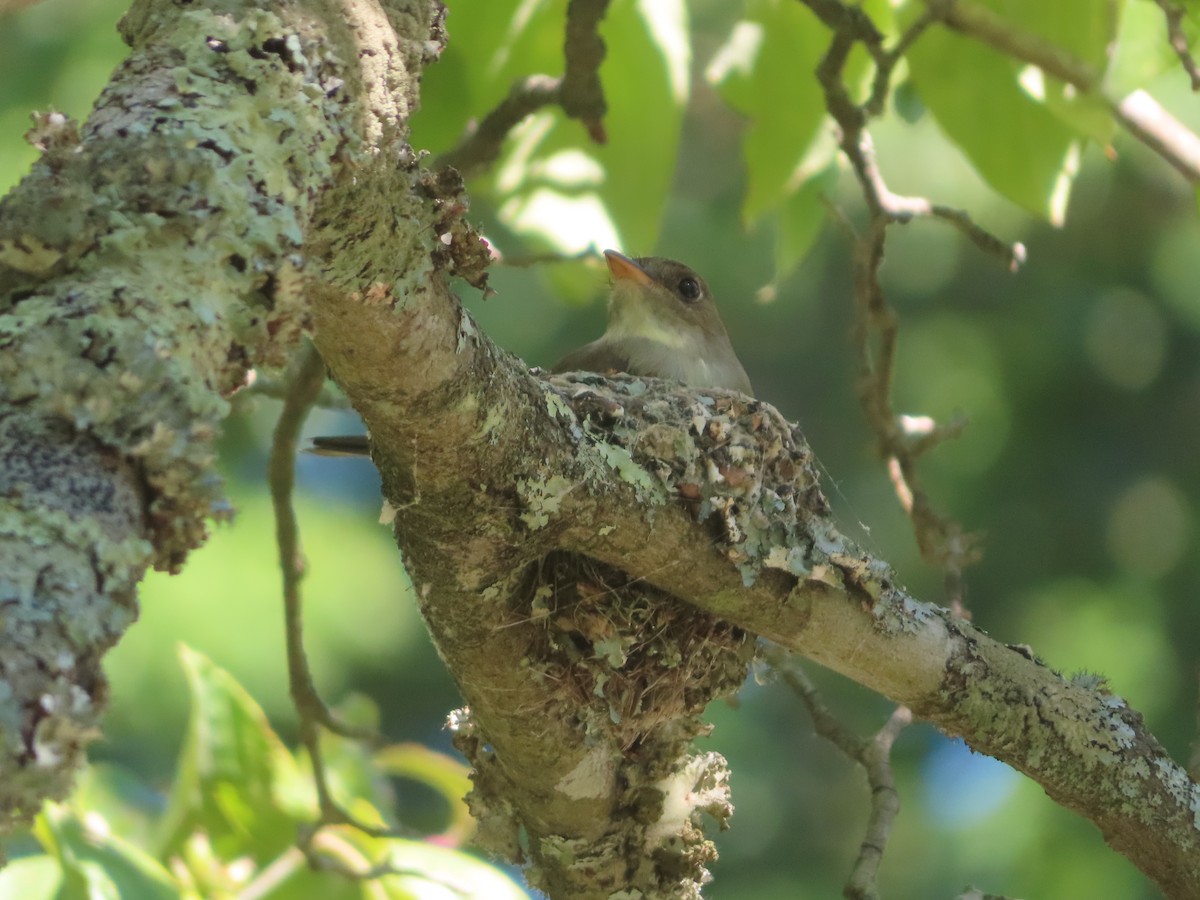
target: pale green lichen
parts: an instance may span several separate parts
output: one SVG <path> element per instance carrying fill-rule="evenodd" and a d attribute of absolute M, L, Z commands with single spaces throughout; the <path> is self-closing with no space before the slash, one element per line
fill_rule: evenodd
<path fill-rule="evenodd" d="M 661 485 L 647 470 L 634 461 L 631 453 L 624 447 L 600 440 L 594 445 L 597 452 L 607 465 L 624 481 L 632 485 L 637 492 L 639 501 L 644 503 L 661 504 L 666 502 L 666 494 Z"/>
<path fill-rule="evenodd" d="M 571 481 L 559 475 L 555 475 L 545 481 L 529 479 L 518 479 L 516 488 L 527 509 L 520 514 L 521 519 L 530 530 L 537 530 L 544 527 L 549 523 L 550 517 L 559 513 L 564 497 L 575 487 Z"/>
<path fill-rule="evenodd" d="M 160 21 L 145 7 L 129 20 L 131 38 L 148 39 L 140 65 L 112 82 L 86 127 L 79 151 L 57 160 L 57 177 L 38 169 L 0 205 L 0 218 L 26 231 L 0 235 L 0 289 L 65 261 L 74 268 L 67 276 L 0 308 L 0 401 L 63 419 L 137 458 L 152 492 L 149 517 L 161 568 L 175 569 L 205 535 L 204 520 L 228 508 L 212 470 L 212 441 L 228 407 L 221 396 L 241 385 L 249 365 L 276 365 L 305 325 L 300 253 L 314 189 L 332 179 L 335 153 L 352 153 L 345 137 L 353 131 L 349 104 L 329 102 L 326 89 L 340 69 L 316 40 L 303 37 L 271 10 L 255 10 L 241 20 L 209 9 L 189 9 Z M 45 192 L 71 192 L 48 205 Z"/>

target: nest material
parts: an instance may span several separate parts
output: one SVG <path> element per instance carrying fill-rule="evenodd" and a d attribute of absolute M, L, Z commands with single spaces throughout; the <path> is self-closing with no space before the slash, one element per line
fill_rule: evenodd
<path fill-rule="evenodd" d="M 633 752 L 648 735 L 668 725 L 677 739 L 688 740 L 705 729 L 698 717 L 709 702 L 732 693 L 743 683 L 755 647 L 752 638 L 739 628 L 692 607 L 665 592 L 592 559 L 556 551 L 534 566 L 530 598 L 532 619 L 543 623 L 543 652 L 532 654 L 539 676 L 558 684 L 563 700 L 573 708 L 602 716 L 618 734 L 622 749 Z"/>

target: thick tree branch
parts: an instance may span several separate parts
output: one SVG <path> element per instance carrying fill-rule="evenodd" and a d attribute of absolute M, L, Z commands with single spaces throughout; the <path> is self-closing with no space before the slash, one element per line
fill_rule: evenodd
<path fill-rule="evenodd" d="M 143 0 L 126 14 L 121 31 L 132 49 L 81 130 L 54 115 L 38 119 L 33 137 L 45 152 L 30 174 L 0 204 L 0 488 L 6 501 L 0 525 L 4 580 L 0 621 L 0 832 L 22 824 L 47 797 L 64 795 L 106 696 L 99 660 L 136 617 L 135 585 L 149 565 L 175 571 L 205 536 L 206 522 L 228 512 L 214 469 L 213 437 L 228 407 L 223 398 L 244 383 L 249 366 L 281 364 L 307 324 L 302 244 L 336 185 L 396 172 L 394 135 L 416 101 L 418 74 L 436 43 L 434 10 L 427 1 L 341 4 L 221 5 L 219 10 Z M 436 222 L 437 210 L 409 191 L 419 221 Z"/>

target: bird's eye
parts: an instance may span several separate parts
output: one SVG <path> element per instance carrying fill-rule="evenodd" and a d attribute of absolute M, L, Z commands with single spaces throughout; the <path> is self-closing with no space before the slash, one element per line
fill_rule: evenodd
<path fill-rule="evenodd" d="M 678 284 L 677 289 L 680 295 L 686 300 L 692 301 L 699 298 L 701 291 L 699 284 L 694 278 L 684 278 Z"/>

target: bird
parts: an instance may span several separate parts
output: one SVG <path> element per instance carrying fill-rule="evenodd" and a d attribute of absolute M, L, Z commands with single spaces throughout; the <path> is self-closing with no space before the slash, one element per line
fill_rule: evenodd
<path fill-rule="evenodd" d="M 710 291 L 703 279 L 683 263 L 660 257 L 631 258 L 611 249 L 603 252 L 614 283 L 609 294 L 607 328 L 602 337 L 566 355 L 552 367 L 552 372 L 588 371 L 606 375 L 620 373 L 677 380 L 691 387 L 717 387 L 752 394 L 751 383 L 733 348 Z"/>
<path fill-rule="evenodd" d="M 605 250 L 603 254 L 613 280 L 608 299 L 606 330 L 601 337 L 566 355 L 551 368 L 552 373 L 583 371 L 604 375 L 623 374 L 676 380 L 689 387 L 731 389 L 751 396 L 753 392 L 749 377 L 734 350 L 707 284 L 694 270 L 677 261 L 660 257 L 631 258 L 615 250 Z M 314 436 L 309 452 L 328 456 L 369 456 L 369 441 L 367 435 Z"/>

